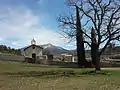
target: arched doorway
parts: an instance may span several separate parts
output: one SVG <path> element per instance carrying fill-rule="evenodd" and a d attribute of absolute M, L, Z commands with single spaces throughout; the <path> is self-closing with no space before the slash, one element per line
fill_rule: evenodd
<path fill-rule="evenodd" d="M 33 58 L 32 63 L 35 63 L 36 58 L 36 54 L 34 53 L 32 53 L 32 60 Z"/>

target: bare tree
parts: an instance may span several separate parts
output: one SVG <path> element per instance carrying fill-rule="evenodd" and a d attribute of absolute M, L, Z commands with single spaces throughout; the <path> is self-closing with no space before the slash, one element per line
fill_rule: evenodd
<path fill-rule="evenodd" d="M 80 16 L 82 21 L 81 27 L 85 29 L 86 31 L 85 33 L 83 30 L 83 32 L 86 37 L 84 43 L 87 43 L 91 48 L 91 53 L 93 57 L 94 54 L 95 60 L 95 66 L 96 70 L 100 70 L 100 57 L 105 50 L 108 45 L 114 40 L 119 41 L 120 39 L 120 0 L 66 0 L 68 1 L 68 5 L 74 7 L 78 7 L 80 12 Z M 68 26 L 74 26 L 75 29 L 75 19 L 72 19 L 68 17 L 70 22 L 69 23 L 69 24 L 67 23 Z M 90 35 L 90 32 L 90 28 L 92 28 L 92 31 Z M 91 44 L 89 43 L 91 40 Z M 69 34 L 71 34 L 70 31 Z M 92 53 L 95 52 L 95 54 Z M 72 22 L 70 21 L 73 20 Z M 65 22 L 64 24 L 66 24 Z M 95 45 L 95 47 L 93 46 Z M 95 33 L 92 33 L 93 32 Z M 94 50 L 93 48 L 94 47 Z"/>
<path fill-rule="evenodd" d="M 85 55 L 84 40 L 82 27 L 81 26 L 81 21 L 79 13 L 79 9 L 76 5 L 75 9 L 76 7 L 76 12 L 75 17 L 72 13 L 69 18 L 69 16 L 62 16 L 58 17 L 59 25 L 62 29 L 62 32 L 65 33 L 65 36 L 66 38 L 66 34 L 68 38 L 72 38 L 70 39 L 72 40 L 76 38 L 77 53 L 78 59 L 78 67 L 83 67 L 87 66 L 85 65 L 87 61 L 86 62 Z"/>
<path fill-rule="evenodd" d="M 79 8 L 81 11 L 85 16 L 86 17 L 90 19 L 90 23 L 87 25 L 93 24 L 90 26 L 94 27 L 95 31 L 94 33 L 96 34 L 96 53 L 95 51 L 96 59 L 96 64 L 95 66 L 96 70 L 100 70 L 100 57 L 101 55 L 105 50 L 109 43 L 113 40 L 118 40 L 120 36 L 120 27 L 119 29 L 120 23 L 120 1 L 114 0 L 105 0 L 107 1 L 101 0 L 83 0 L 83 1 L 79 7 Z M 88 7 L 89 8 L 85 8 L 86 4 Z M 101 47 L 101 51 L 100 49 Z"/>

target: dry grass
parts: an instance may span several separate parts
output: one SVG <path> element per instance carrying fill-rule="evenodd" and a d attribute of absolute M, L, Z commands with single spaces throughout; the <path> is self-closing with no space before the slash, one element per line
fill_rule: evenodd
<path fill-rule="evenodd" d="M 42 71 L 40 72 L 47 71 L 64 71 L 72 70 L 76 72 L 83 72 L 83 70 L 81 69 L 63 68 L 39 65 L 35 64 L 20 63 L 16 62 L 6 62 L 0 61 L 0 90 L 120 90 L 120 71 L 118 70 L 108 70 L 110 71 L 105 70 L 109 73 L 112 73 L 109 75 L 84 75 L 62 76 L 64 75 L 60 76 L 57 75 L 53 76 L 46 75 L 44 76 L 28 76 L 30 77 L 24 76 L 11 76 L 8 74 L 5 75 L 2 73 L 7 72 L 18 72 L 25 71 L 23 72 L 36 71 Z M 84 69 L 84 71 L 88 70 L 90 69 Z"/>

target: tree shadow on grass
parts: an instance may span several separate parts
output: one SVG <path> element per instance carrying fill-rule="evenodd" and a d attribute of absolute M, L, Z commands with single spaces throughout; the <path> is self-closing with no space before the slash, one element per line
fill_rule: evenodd
<path fill-rule="evenodd" d="M 72 71 L 25 71 L 23 72 L 5 72 L 1 74 L 3 75 L 16 76 L 30 77 L 33 76 L 31 77 L 42 76 L 50 75 L 54 75 L 67 76 L 76 74 Z"/>
<path fill-rule="evenodd" d="M 23 67 L 34 67 L 47 68 L 52 68 L 52 66 L 46 65 L 34 65 L 30 64 L 32 65 L 26 65 Z M 54 67 L 55 67 L 55 66 L 54 65 Z M 57 66 L 56 65 L 56 67 L 57 67 Z"/>
<path fill-rule="evenodd" d="M 101 72 L 97 73 L 93 71 L 78 72 L 76 72 L 72 70 L 67 70 L 63 71 L 28 71 L 14 72 L 5 72 L 0 74 L 9 76 L 18 77 L 43 77 L 41 76 L 50 77 L 59 77 L 63 76 L 72 77 L 72 76 L 81 77 L 91 75 L 110 75 L 106 72 Z"/>
<path fill-rule="evenodd" d="M 86 72 L 82 72 L 81 75 L 110 75 L 112 74 L 106 71 L 98 71 L 100 72 L 92 71 L 84 71 Z"/>
<path fill-rule="evenodd" d="M 80 68 L 76 65 L 74 66 L 70 65 L 72 66 L 68 65 L 26 65 L 23 67 L 34 67 L 47 68 Z"/>

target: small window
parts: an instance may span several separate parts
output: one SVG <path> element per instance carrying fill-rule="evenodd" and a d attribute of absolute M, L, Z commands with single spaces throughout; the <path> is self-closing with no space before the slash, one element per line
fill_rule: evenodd
<path fill-rule="evenodd" d="M 31 47 L 34 49 L 35 49 L 35 46 Z"/>

